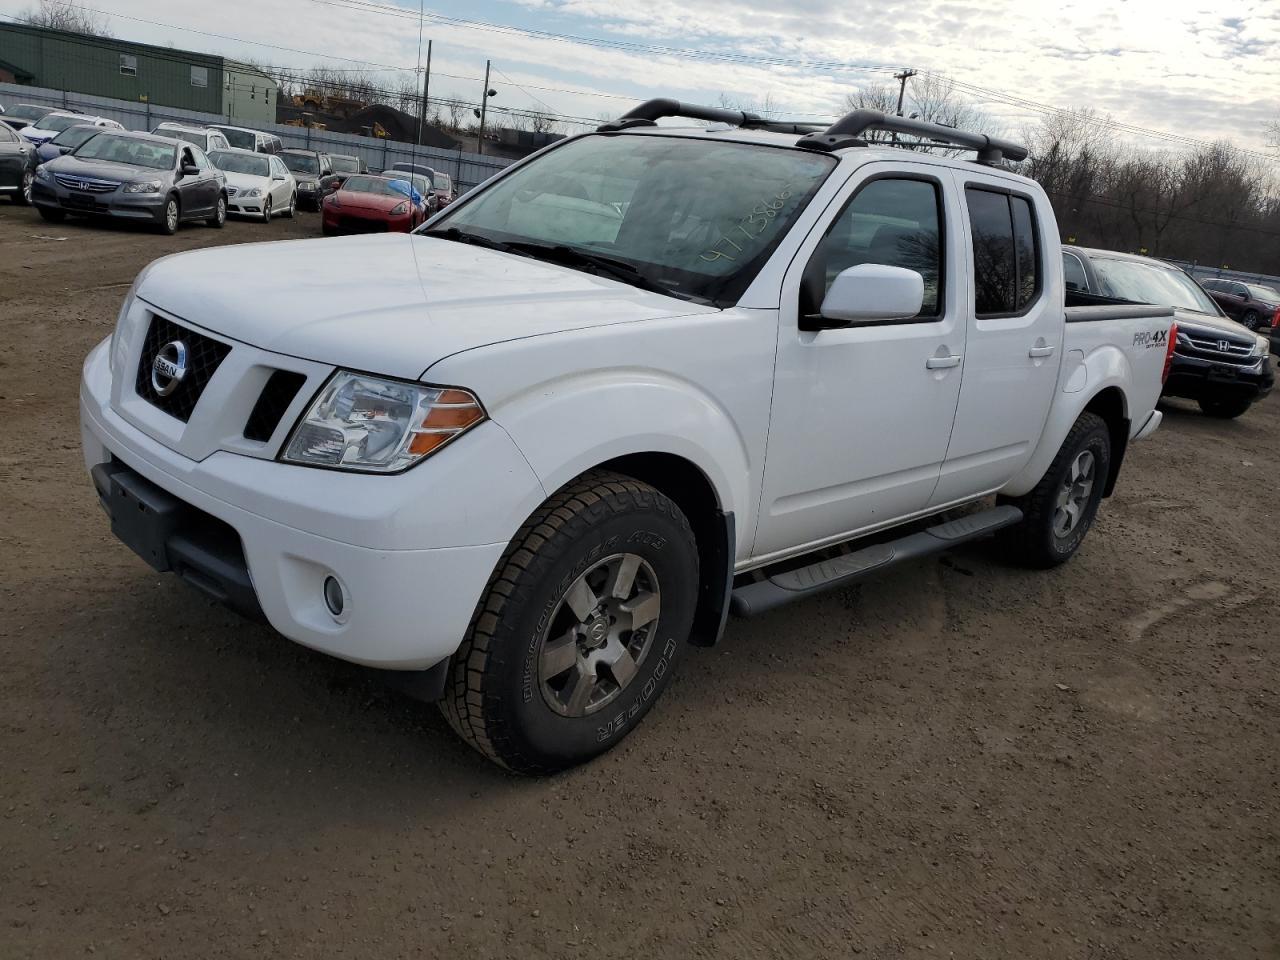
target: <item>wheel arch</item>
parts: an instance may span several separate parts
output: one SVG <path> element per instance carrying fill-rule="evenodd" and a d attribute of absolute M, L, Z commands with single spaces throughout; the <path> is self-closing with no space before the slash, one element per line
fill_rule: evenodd
<path fill-rule="evenodd" d="M 1108 473 L 1103 493 L 1103 497 L 1110 497 L 1113 493 L 1127 448 L 1130 434 L 1130 420 L 1128 416 L 1126 398 L 1120 387 L 1113 385 L 1103 389 L 1093 396 L 1085 406 L 1083 411 L 1097 415 L 1106 423 L 1110 437 L 1111 455 Z"/>
<path fill-rule="evenodd" d="M 723 631 L 728 611 L 728 598 L 732 587 L 736 534 L 734 513 L 723 511 L 719 496 L 709 477 L 693 462 L 675 454 L 656 452 L 626 454 L 601 463 L 595 468 L 623 474 L 653 486 L 679 506 L 692 527 L 699 554 L 699 594 L 690 641 L 696 645 L 711 646 L 718 641 Z"/>

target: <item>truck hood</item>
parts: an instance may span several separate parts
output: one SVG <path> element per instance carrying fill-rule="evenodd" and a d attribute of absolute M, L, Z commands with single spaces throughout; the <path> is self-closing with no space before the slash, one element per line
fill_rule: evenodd
<path fill-rule="evenodd" d="M 569 268 L 446 240 L 403 234 L 231 245 L 165 257 L 145 269 L 136 296 L 182 320 L 262 349 L 329 364 L 407 379 L 419 378 L 432 364 L 454 353 L 509 340 L 631 321 L 717 311 L 713 307 L 698 305 Z"/>
<path fill-rule="evenodd" d="M 1245 339 L 1257 336 L 1242 324 L 1228 318 L 1186 310 L 1176 307 L 1174 311 L 1176 321 L 1180 326 L 1197 327 L 1219 333 L 1230 334 Z"/>

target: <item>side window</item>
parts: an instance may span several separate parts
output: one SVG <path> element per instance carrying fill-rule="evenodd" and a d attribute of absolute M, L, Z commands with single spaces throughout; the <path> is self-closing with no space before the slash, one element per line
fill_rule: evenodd
<path fill-rule="evenodd" d="M 1007 195 L 979 189 L 967 188 L 966 195 L 972 234 L 975 296 L 975 309 L 978 316 L 1013 313 L 1016 278 L 1013 231 Z"/>
<path fill-rule="evenodd" d="M 192 165 L 196 165 L 195 158 L 193 152 L 193 148 L 189 147 L 184 147 L 182 151 L 180 164 L 183 166 Z"/>
<path fill-rule="evenodd" d="M 1040 286 L 1038 239 L 1033 211 L 1029 199 L 1018 196 L 1009 196 L 1013 216 L 1014 236 L 1017 258 L 1017 286 L 1015 308 L 1018 312 L 1025 310 L 1036 299 Z"/>
<path fill-rule="evenodd" d="M 969 186 L 966 195 L 972 233 L 975 295 L 975 312 L 979 317 L 1017 314 L 1023 312 L 1036 298 L 1040 289 L 1040 255 L 1034 215 L 1030 202 L 1026 198 Z"/>
<path fill-rule="evenodd" d="M 17 137 L 7 125 L 0 123 L 0 142 L 17 142 Z"/>
<path fill-rule="evenodd" d="M 1063 266 L 1066 289 L 1084 292 L 1088 292 L 1088 280 L 1082 262 L 1073 254 L 1063 252 Z"/>
<path fill-rule="evenodd" d="M 119 54 L 119 72 L 121 76 L 133 77 L 137 77 L 137 57 L 133 55 Z"/>
<path fill-rule="evenodd" d="M 1249 294 L 1247 288 L 1242 284 L 1236 283 L 1232 285 L 1232 292 L 1237 295 L 1249 299 Z"/>
<path fill-rule="evenodd" d="M 863 264 L 877 264 L 906 268 L 920 273 L 924 280 L 924 295 L 919 318 L 939 317 L 943 285 L 943 256 L 940 187 L 932 181 L 909 179 L 877 179 L 864 185 L 832 224 L 810 262 L 806 275 L 807 283 L 821 289 L 824 295 L 840 272 L 850 267 Z M 805 306 L 816 310 L 822 301 Z"/>

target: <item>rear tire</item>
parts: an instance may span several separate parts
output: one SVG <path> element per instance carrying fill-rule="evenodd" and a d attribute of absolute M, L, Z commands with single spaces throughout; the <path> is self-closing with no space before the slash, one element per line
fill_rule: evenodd
<path fill-rule="evenodd" d="M 1074 555 L 1094 521 L 1110 471 L 1111 441 L 1107 423 L 1096 414 L 1085 412 L 1076 421 L 1051 464 L 1035 488 L 1023 496 L 1003 500 L 1023 509 L 1024 520 L 1002 533 L 1001 538 L 1013 558 L 1024 565 L 1044 569 L 1059 565 Z"/>
<path fill-rule="evenodd" d="M 37 209 L 42 219 L 48 222 L 55 223 L 60 223 L 64 221 L 66 217 L 66 213 L 59 209 L 38 205 Z"/>
<path fill-rule="evenodd" d="M 1257 312 L 1253 310 L 1248 310 L 1243 315 L 1241 319 L 1242 324 L 1252 331 L 1257 332 L 1259 321 L 1259 316 Z"/>
<path fill-rule="evenodd" d="M 1253 399 L 1234 399 L 1200 399 L 1198 403 L 1203 413 L 1207 416 L 1222 419 L 1234 419 L 1244 414 L 1252 405 Z"/>
<path fill-rule="evenodd" d="M 466 637 L 451 661 L 449 684 L 440 708 L 459 735 L 487 758 L 519 774 L 545 774 L 576 765 L 610 749 L 632 731 L 665 689 L 691 629 L 699 585 L 697 547 L 687 519 L 674 503 L 653 487 L 625 476 L 592 471 L 551 497 L 520 529 L 497 566 Z"/>
<path fill-rule="evenodd" d="M 33 172 L 28 169 L 24 169 L 19 191 L 11 196 L 15 205 L 25 206 L 31 204 L 34 179 Z"/>
<path fill-rule="evenodd" d="M 227 213 L 227 203 L 224 195 L 220 194 L 216 202 L 214 215 L 205 222 L 210 228 L 220 229 L 225 225 Z"/>

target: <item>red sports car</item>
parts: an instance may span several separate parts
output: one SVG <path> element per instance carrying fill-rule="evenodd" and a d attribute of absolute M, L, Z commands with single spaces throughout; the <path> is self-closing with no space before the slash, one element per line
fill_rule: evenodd
<path fill-rule="evenodd" d="M 323 221 L 322 230 L 325 235 L 353 234 L 379 232 L 409 232 L 427 219 L 428 213 L 425 200 L 409 181 L 369 175 L 350 175 L 338 190 L 328 195 L 322 205 Z"/>

